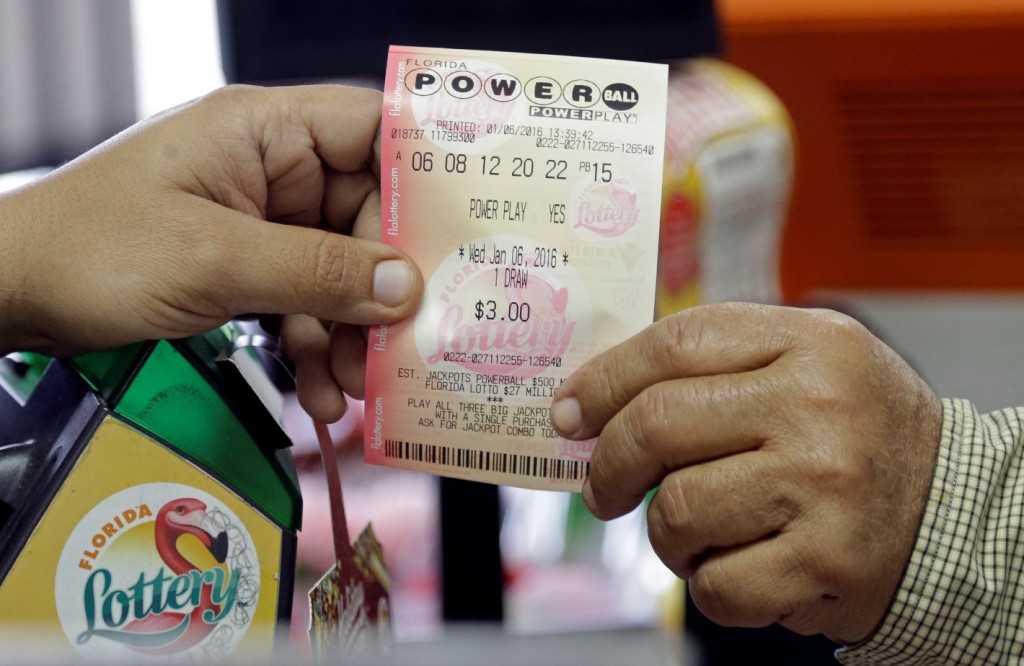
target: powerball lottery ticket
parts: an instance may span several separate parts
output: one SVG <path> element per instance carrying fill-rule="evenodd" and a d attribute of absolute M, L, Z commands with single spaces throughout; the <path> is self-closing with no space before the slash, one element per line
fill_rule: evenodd
<path fill-rule="evenodd" d="M 518 487 L 577 491 L 586 476 L 594 443 L 562 440 L 550 426 L 548 411 L 557 388 L 581 363 L 638 332 L 653 320 L 666 113 L 667 65 L 544 55 L 392 46 L 385 79 L 381 153 L 382 238 L 415 259 L 425 278 L 425 293 L 417 315 L 396 324 L 371 328 L 368 344 L 365 457 L 370 463 Z"/>

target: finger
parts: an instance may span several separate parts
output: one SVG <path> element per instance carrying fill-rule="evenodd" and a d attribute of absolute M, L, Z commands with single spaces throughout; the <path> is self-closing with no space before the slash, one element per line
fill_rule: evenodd
<path fill-rule="evenodd" d="M 751 543 L 780 530 L 801 514 L 801 507 L 791 483 L 784 481 L 788 465 L 775 456 L 761 452 L 750 452 L 676 471 L 665 478 L 651 500 L 647 513 L 649 539 L 656 554 L 673 571 L 682 578 L 688 578 L 709 551 Z"/>
<path fill-rule="evenodd" d="M 751 304 L 712 304 L 688 309 L 657 322 L 640 334 L 593 359 L 571 375 L 559 389 L 551 409 L 551 422 L 563 436 L 573 439 L 588 439 L 598 434 L 610 418 L 645 388 L 666 379 L 741 372 L 767 366 L 793 345 L 788 323 L 803 316 L 800 310 Z"/>
<path fill-rule="evenodd" d="M 256 140 L 262 167 L 259 177 L 266 182 L 266 217 L 270 220 L 303 226 L 315 226 L 321 219 L 325 194 L 325 170 L 341 173 L 364 173 L 371 176 L 370 167 L 374 159 L 374 145 L 380 124 L 380 94 L 373 90 L 330 85 L 259 89 L 264 93 L 262 113 L 252 112 L 255 124 L 251 131 Z M 248 187 L 258 187 L 257 181 L 251 181 Z"/>
<path fill-rule="evenodd" d="M 808 548 L 803 535 L 791 533 L 760 541 L 754 544 L 721 551 L 708 557 L 688 580 L 688 589 L 697 608 L 711 620 L 723 626 L 761 627 L 776 623 L 802 634 L 819 633 L 823 627 L 832 625 L 848 604 L 842 590 L 814 575 L 813 550 Z"/>
<path fill-rule="evenodd" d="M 365 325 L 397 321 L 413 312 L 422 291 L 422 276 L 414 264 L 399 250 L 381 243 L 353 238 L 340 234 L 261 221 L 210 202 L 204 202 L 205 217 L 220 220 L 202 226 L 203 242 L 196 239 L 196 252 L 188 259 L 196 272 L 199 295 L 233 315 L 245 312 L 310 315 L 320 319 Z"/>
<path fill-rule="evenodd" d="M 343 233 L 350 234 L 357 215 L 366 204 L 369 196 L 379 188 L 377 177 L 368 170 L 352 172 L 342 172 L 327 170 L 323 200 L 323 221 L 332 228 Z M 376 210 L 378 215 L 376 221 L 378 228 L 380 223 L 379 212 L 379 194 L 376 194 Z"/>
<path fill-rule="evenodd" d="M 321 204 L 324 198 L 325 174 L 321 163 L 313 153 L 304 159 L 296 158 L 287 162 L 287 168 L 272 176 L 269 170 L 265 166 L 267 194 L 265 216 L 267 220 L 290 225 L 313 227 L 321 222 Z"/>
<path fill-rule="evenodd" d="M 346 402 L 341 387 L 332 373 L 330 359 L 330 335 L 321 323 L 314 318 L 302 315 L 292 315 L 284 318 L 282 325 L 282 342 L 284 355 L 293 363 L 295 371 L 296 395 L 302 408 L 313 418 L 324 423 L 334 423 L 345 414 Z"/>
<path fill-rule="evenodd" d="M 357 399 L 363 399 L 365 392 L 365 380 L 367 341 L 360 327 L 335 323 L 330 328 L 330 367 L 335 380 L 345 393 Z"/>
<path fill-rule="evenodd" d="M 312 85 L 269 88 L 265 89 L 284 111 L 285 117 L 296 120 L 304 126 L 316 152 L 332 169 L 343 172 L 360 170 L 372 163 L 374 152 L 373 147 L 379 133 L 382 93 L 368 88 L 331 85 Z"/>
<path fill-rule="evenodd" d="M 601 432 L 592 456 L 586 498 L 589 507 L 598 517 L 606 519 L 622 515 L 636 506 L 648 491 L 658 485 L 666 475 L 680 468 L 755 448 L 771 437 L 774 431 L 775 410 L 771 407 L 776 388 L 764 368 L 750 373 L 721 375 L 664 381 L 644 390 L 611 418 Z"/>
<path fill-rule="evenodd" d="M 369 192 L 354 221 L 351 232 L 354 237 L 377 241 L 382 241 L 381 194 L 379 188 Z"/>
<path fill-rule="evenodd" d="M 377 135 L 373 144 L 373 157 L 371 163 L 371 170 L 379 180 L 381 174 L 380 167 L 382 142 L 381 129 L 378 125 Z"/>
<path fill-rule="evenodd" d="M 276 87 L 226 86 L 165 116 L 166 122 L 149 123 L 141 132 L 127 134 L 120 141 L 126 148 L 138 142 L 136 154 L 120 155 L 120 161 L 138 162 L 141 167 L 153 166 L 143 158 L 158 146 L 165 152 L 158 155 L 161 165 L 168 161 L 167 155 L 190 155 L 190 169 L 170 162 L 163 171 L 168 180 L 183 189 L 259 217 L 304 226 L 315 226 L 321 218 L 325 181 L 324 170 L 348 173 L 364 171 L 372 175 L 380 158 L 375 150 L 381 117 L 381 92 L 368 89 L 334 85 Z"/>

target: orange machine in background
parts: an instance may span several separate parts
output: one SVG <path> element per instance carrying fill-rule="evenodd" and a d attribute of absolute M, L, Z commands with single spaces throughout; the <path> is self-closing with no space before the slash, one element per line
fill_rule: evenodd
<path fill-rule="evenodd" d="M 792 115 L 797 143 L 795 190 L 783 243 L 781 266 L 783 293 L 788 300 L 798 300 L 819 289 L 1015 289 L 1024 287 L 1024 1 L 1012 0 L 718 0 L 726 60 L 755 75 L 777 94 Z"/>

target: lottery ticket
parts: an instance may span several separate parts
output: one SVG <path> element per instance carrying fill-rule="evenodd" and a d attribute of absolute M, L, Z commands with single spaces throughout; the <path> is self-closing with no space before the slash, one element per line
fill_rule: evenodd
<path fill-rule="evenodd" d="M 414 318 L 371 329 L 368 348 L 365 449 L 367 462 L 455 477 L 539 489 L 578 490 L 587 473 L 593 443 L 562 440 L 549 424 L 548 411 L 557 387 L 584 361 L 641 330 L 653 319 L 665 130 L 667 71 L 666 65 L 558 56 L 392 46 L 385 79 L 381 157 L 382 237 L 415 259 L 425 278 L 425 295 Z"/>

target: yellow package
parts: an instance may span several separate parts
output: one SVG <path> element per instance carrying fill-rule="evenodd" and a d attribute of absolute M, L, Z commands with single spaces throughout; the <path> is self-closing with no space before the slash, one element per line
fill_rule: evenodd
<path fill-rule="evenodd" d="M 700 303 L 728 300 L 776 302 L 781 299 L 779 280 L 779 247 L 793 179 L 793 135 L 789 118 L 779 99 L 754 77 L 729 64 L 712 59 L 698 59 L 679 62 L 670 73 L 669 81 L 662 219 L 659 250 L 657 313 L 660 317 Z"/>

